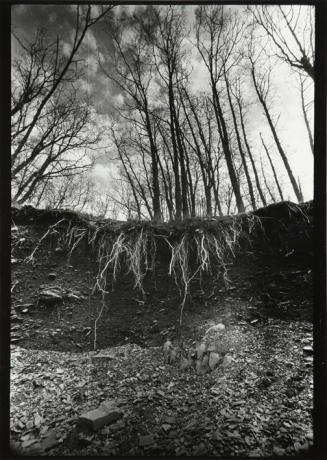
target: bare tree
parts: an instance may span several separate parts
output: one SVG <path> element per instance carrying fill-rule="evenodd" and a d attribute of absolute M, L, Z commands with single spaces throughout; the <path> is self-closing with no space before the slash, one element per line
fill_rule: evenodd
<path fill-rule="evenodd" d="M 135 18 L 138 20 L 130 22 L 129 32 L 133 34 L 129 41 L 124 40 L 124 29 L 120 27 L 117 23 L 113 26 L 111 21 L 108 27 L 108 33 L 113 40 L 113 49 L 109 51 L 111 59 L 107 65 L 100 60 L 100 64 L 105 75 L 116 83 L 119 88 L 124 91 L 129 100 L 125 105 L 129 112 L 130 119 L 134 117 L 133 113 L 137 113 L 139 117 L 139 121 L 142 125 L 150 148 L 148 153 L 151 159 L 151 190 L 153 213 L 153 220 L 161 220 L 160 197 L 159 170 L 158 150 L 153 132 L 154 128 L 151 112 L 151 106 L 149 94 L 151 90 L 151 85 L 153 78 L 153 70 L 154 64 L 150 46 L 147 39 L 146 31 L 149 26 L 149 17 L 145 14 L 141 17 Z"/>
<path fill-rule="evenodd" d="M 173 156 L 173 166 L 175 190 L 175 199 L 176 219 L 180 219 L 189 215 L 188 197 L 188 187 L 187 168 L 184 148 L 182 140 L 182 130 L 178 114 L 179 110 L 177 103 L 177 86 L 180 80 L 184 78 L 183 63 L 184 53 L 182 44 L 185 34 L 183 17 L 176 7 L 171 5 L 165 9 L 153 8 L 152 13 L 153 21 L 156 25 L 156 32 L 153 38 L 153 52 L 155 59 L 157 72 L 163 86 L 167 90 L 168 98 L 169 124 Z"/>
<path fill-rule="evenodd" d="M 249 191 L 252 208 L 256 210 L 256 203 L 252 183 L 247 164 L 245 153 L 243 150 L 240 133 L 237 121 L 231 94 L 229 80 L 228 82 L 228 77 L 226 73 L 224 73 L 225 82 L 226 86 L 229 104 L 232 116 L 234 127 L 235 132 L 237 140 L 238 150 L 240 154 L 244 171 L 246 178 Z M 244 125 L 242 119 L 242 128 Z M 249 147 L 248 150 L 249 152 Z"/>
<path fill-rule="evenodd" d="M 119 136 L 113 126 L 111 129 L 112 138 L 116 147 L 122 167 L 122 176 L 126 178 L 125 182 L 129 189 L 131 190 L 137 213 L 138 218 L 140 219 L 142 214 L 142 205 L 144 205 L 151 220 L 153 217 L 153 209 L 150 202 L 151 198 L 151 189 L 148 184 L 143 182 L 140 172 L 133 163 L 130 153 L 130 148 L 133 144 L 131 142 L 132 133 L 126 129 L 121 132 Z M 146 174 L 146 168 L 144 164 L 143 172 Z"/>
<path fill-rule="evenodd" d="M 275 181 L 280 197 L 280 198 L 283 202 L 284 199 L 281 186 L 280 185 L 276 171 L 271 156 L 262 136 L 262 134 L 260 131 L 260 137 L 265 151 L 269 161 L 273 174 Z"/>
<path fill-rule="evenodd" d="M 94 149 L 100 139 L 100 134 L 92 130 L 92 118 L 89 106 L 84 102 L 79 100 L 75 90 L 67 94 L 63 93 L 60 98 L 54 97 L 47 104 L 47 111 L 34 129 L 32 138 L 25 146 L 12 163 L 12 173 L 14 188 L 14 199 L 22 204 L 32 198 L 46 180 L 64 176 L 71 176 L 82 172 L 93 164 L 84 149 Z"/>
<path fill-rule="evenodd" d="M 51 208 L 68 208 L 72 210 L 83 211 L 89 202 L 90 204 L 92 198 L 94 185 L 87 174 L 79 174 L 72 177 L 64 176 L 53 181 L 44 182 L 41 192 L 32 203 L 38 208 L 42 203 L 44 207 Z"/>
<path fill-rule="evenodd" d="M 14 188 L 14 199 L 20 202 L 28 201 L 44 181 L 64 173 L 70 175 L 87 166 L 86 161 L 83 165 L 84 152 L 79 157 L 79 166 L 76 166 L 76 155 L 70 163 L 68 153 L 82 151 L 95 145 L 99 139 L 98 133 L 92 132 L 92 118 L 88 104 L 80 99 L 74 85 L 82 75 L 81 65 L 77 55 L 87 31 L 111 10 L 112 6 L 97 8 L 97 15 L 93 15 L 91 6 L 76 6 L 76 21 L 72 44 L 68 56 L 63 54 L 59 37 L 52 44 L 46 41 L 44 31 L 38 28 L 35 39 L 32 43 L 25 42 L 13 32 L 14 36 L 21 48 L 22 55 L 13 62 L 12 104 L 11 110 L 12 120 L 12 176 Z"/>
<path fill-rule="evenodd" d="M 272 193 L 270 185 L 269 186 L 267 178 L 266 176 L 265 169 L 263 165 L 262 157 L 260 154 L 260 157 L 261 173 L 264 180 L 264 183 L 268 192 L 273 203 L 277 202 L 276 201 L 274 194 Z"/>
<path fill-rule="evenodd" d="M 261 201 L 264 206 L 267 204 L 262 189 L 260 182 L 258 173 L 253 154 L 249 142 L 245 122 L 246 124 L 246 105 L 244 99 L 242 95 L 241 86 L 241 81 L 239 77 L 233 86 L 232 90 L 231 90 L 235 98 L 237 103 L 240 122 L 244 141 L 248 157 L 250 160 L 252 168 L 254 175 L 256 187 L 258 191 Z"/>
<path fill-rule="evenodd" d="M 217 125 L 228 170 L 231 183 L 236 200 L 237 206 L 239 212 L 244 212 L 244 205 L 237 176 L 233 162 L 228 130 L 223 110 L 221 98 L 221 88 L 219 88 L 219 84 L 223 79 L 224 72 L 226 72 L 237 63 L 238 57 L 235 50 L 242 38 L 243 25 L 237 21 L 236 17 L 227 13 L 225 6 L 200 6 L 197 12 L 196 31 L 197 48 L 209 73 L 213 104 L 215 111 Z"/>
<path fill-rule="evenodd" d="M 271 68 L 266 69 L 264 75 L 259 72 L 256 67 L 259 58 L 254 56 L 253 49 L 253 43 L 249 43 L 249 53 L 250 71 L 254 87 L 259 100 L 262 107 L 269 126 L 278 150 L 283 162 L 292 186 L 296 197 L 299 202 L 303 202 L 303 197 L 295 178 L 293 172 L 289 163 L 287 155 L 283 148 L 276 129 L 276 121 L 274 121 L 271 113 L 268 107 L 268 99 L 270 88 Z"/>
<path fill-rule="evenodd" d="M 306 74 L 314 80 L 314 7 L 309 5 L 257 5 L 248 7 L 252 14 L 255 21 L 265 32 L 277 48 L 277 56 L 292 67 Z"/>

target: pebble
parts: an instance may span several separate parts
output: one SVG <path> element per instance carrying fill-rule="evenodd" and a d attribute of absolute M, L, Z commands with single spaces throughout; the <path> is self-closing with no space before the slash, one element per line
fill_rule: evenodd
<path fill-rule="evenodd" d="M 286 451 L 282 448 L 275 446 L 274 445 L 273 450 L 274 455 L 279 456 L 283 456 L 285 452 Z"/>
<path fill-rule="evenodd" d="M 140 447 L 144 447 L 150 445 L 154 443 L 154 439 L 153 435 L 144 435 L 139 437 L 139 445 Z"/>

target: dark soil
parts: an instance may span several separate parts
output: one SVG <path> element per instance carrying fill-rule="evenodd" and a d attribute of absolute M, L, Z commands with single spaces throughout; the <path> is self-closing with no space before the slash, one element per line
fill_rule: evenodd
<path fill-rule="evenodd" d="M 24 331 L 18 344 L 24 347 L 65 351 L 80 351 L 94 349 L 94 321 L 101 309 L 103 300 L 101 293 L 91 294 L 97 272 L 97 265 L 92 255 L 80 248 L 69 261 L 64 254 L 56 254 L 49 244 L 42 245 L 36 253 L 34 266 L 23 261 L 31 253 L 37 242 L 46 231 L 46 227 L 20 226 L 18 232 L 18 241 L 24 239 L 13 251 L 12 283 L 17 281 L 12 294 L 12 305 L 23 320 Z M 208 320 L 233 322 L 247 319 L 255 311 L 263 321 L 270 317 L 280 317 L 286 320 L 312 320 L 312 294 L 310 258 L 292 260 L 292 256 L 286 258 L 282 255 L 271 255 L 268 262 L 267 256 L 253 253 L 238 258 L 237 263 L 230 266 L 228 275 L 230 282 L 228 287 L 220 280 L 213 284 L 211 279 L 202 279 L 202 288 L 198 280 L 193 283 L 190 298 L 185 307 L 183 317 L 183 336 L 198 339 L 195 334 L 199 324 Z M 113 285 L 109 283 L 110 293 L 104 297 L 105 306 L 97 327 L 97 348 L 120 345 L 130 341 L 143 346 L 160 346 L 166 336 L 174 338 L 178 328 L 181 298 L 172 278 L 168 277 L 166 268 L 157 266 L 155 271 L 144 283 L 145 295 L 133 287 L 133 278 L 129 275 L 121 275 Z M 80 299 L 68 299 L 54 306 L 38 304 L 37 293 L 41 285 L 56 286 L 76 294 Z M 48 279 L 50 273 L 55 273 L 55 280 Z M 92 328 L 91 333 L 84 328 Z M 27 307 L 28 312 L 21 313 Z"/>

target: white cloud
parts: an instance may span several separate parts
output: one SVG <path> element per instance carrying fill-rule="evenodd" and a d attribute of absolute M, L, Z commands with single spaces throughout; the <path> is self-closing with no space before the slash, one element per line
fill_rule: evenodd
<path fill-rule="evenodd" d="M 93 168 L 92 169 L 91 176 L 94 181 L 94 182 L 103 187 L 108 185 L 111 181 L 111 169 L 112 169 L 110 165 L 99 164 L 95 164 Z"/>
<path fill-rule="evenodd" d="M 97 57 L 93 54 L 88 53 L 86 59 L 86 69 L 88 77 L 90 77 L 94 76 L 97 72 L 99 64 L 98 63 Z"/>
<path fill-rule="evenodd" d="M 87 45 L 89 52 L 96 51 L 98 47 L 96 39 L 92 31 L 89 29 L 86 36 L 85 44 Z"/>

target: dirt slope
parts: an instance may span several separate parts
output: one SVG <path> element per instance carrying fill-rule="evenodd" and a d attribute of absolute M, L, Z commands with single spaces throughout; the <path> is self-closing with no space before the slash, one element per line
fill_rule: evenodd
<path fill-rule="evenodd" d="M 50 452 L 54 455 L 160 455 L 293 455 L 308 449 L 312 443 L 311 422 L 312 392 L 312 359 L 303 350 L 312 340 L 312 261 L 310 227 L 277 212 L 286 230 L 283 236 L 270 225 L 270 245 L 257 241 L 228 266 L 228 284 L 205 277 L 192 283 L 191 296 L 185 306 L 182 332 L 184 343 L 188 346 L 203 336 L 207 328 L 222 321 L 226 326 L 226 343 L 221 353 L 231 353 L 233 360 L 231 367 L 202 376 L 163 363 L 161 347 L 167 337 L 173 340 L 178 336 L 181 296 L 172 279 L 167 276 L 167 266 L 159 260 L 154 273 L 149 273 L 144 282 L 144 295 L 133 287 L 133 280 L 130 274 L 118 278 L 103 302 L 101 295 L 93 291 L 98 268 L 94 255 L 85 247 L 79 247 L 69 260 L 57 247 L 56 241 L 45 238 L 35 254 L 34 265 L 26 260 L 49 227 L 49 218 L 39 218 L 33 214 L 13 212 L 12 291 L 12 414 L 11 421 L 13 440 L 25 449 L 40 447 L 45 436 L 54 427 L 60 441 Z M 125 415 L 120 425 L 105 428 L 94 434 L 80 432 L 74 424 L 78 415 L 109 397 L 123 397 L 125 406 Z M 121 358 L 100 363 L 93 358 L 95 343 L 97 350 L 113 347 Z M 42 289 L 60 293 L 61 300 L 56 303 L 41 302 L 40 295 Z M 143 435 L 153 435 L 153 442 L 146 447 L 140 446 L 139 437 Z M 35 423 L 36 412 L 43 422 Z"/>

